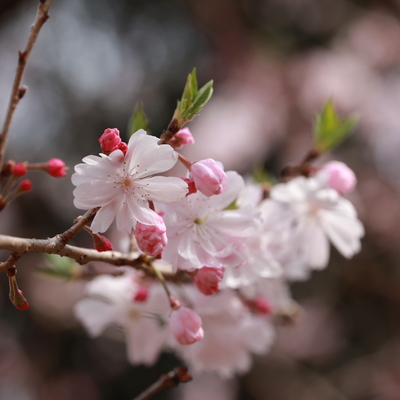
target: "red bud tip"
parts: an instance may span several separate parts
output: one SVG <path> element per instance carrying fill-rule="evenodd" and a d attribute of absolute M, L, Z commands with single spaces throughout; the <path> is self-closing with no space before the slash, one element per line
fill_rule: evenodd
<path fill-rule="evenodd" d="M 25 175 L 26 175 L 28 169 L 25 163 L 16 163 L 13 169 L 12 168 L 12 173 L 14 176 L 21 177 Z"/>
<path fill-rule="evenodd" d="M 267 315 L 271 314 L 272 312 L 272 307 L 268 300 L 263 296 L 259 295 L 253 301 L 253 303 L 254 311 L 260 314 Z"/>
<path fill-rule="evenodd" d="M 26 179 L 24 180 L 22 180 L 19 184 L 20 188 L 22 192 L 28 192 L 32 190 L 32 185 L 30 180 Z"/>
<path fill-rule="evenodd" d="M 94 245 L 95 249 L 99 252 L 109 251 L 113 250 L 113 247 L 111 242 L 105 237 L 98 234 L 92 234 L 94 242 Z"/>
<path fill-rule="evenodd" d="M 47 173 L 52 176 L 55 177 L 65 177 L 67 168 L 65 164 L 62 160 L 55 158 L 48 160 L 47 167 Z"/>
<path fill-rule="evenodd" d="M 139 302 L 144 302 L 147 300 L 149 292 L 147 287 L 143 286 L 141 286 L 136 293 L 134 297 L 134 301 Z"/>

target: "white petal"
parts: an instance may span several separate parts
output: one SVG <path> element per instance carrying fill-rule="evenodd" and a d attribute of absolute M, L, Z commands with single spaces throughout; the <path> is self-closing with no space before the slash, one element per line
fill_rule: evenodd
<path fill-rule="evenodd" d="M 153 136 L 148 136 L 144 130 L 139 130 L 131 136 L 128 145 L 128 151 L 125 160 L 130 171 L 137 171 L 138 173 L 136 177 L 141 178 L 169 170 L 176 164 L 178 156 L 171 146 L 167 145 L 157 145 L 159 139 Z"/>
<path fill-rule="evenodd" d="M 188 187 L 186 182 L 179 178 L 158 176 L 154 177 L 141 179 L 140 180 L 137 185 L 144 186 L 143 190 L 148 194 L 149 194 L 148 199 L 154 201 L 162 203 L 176 202 L 180 199 L 184 198 L 188 191 Z"/>
<path fill-rule="evenodd" d="M 115 306 L 96 299 L 83 299 L 75 305 L 74 312 L 79 321 L 84 325 L 88 332 L 90 336 L 95 337 L 100 335 L 103 331 L 105 327 L 113 323 L 113 316 L 115 312 Z"/>
<path fill-rule="evenodd" d="M 97 213 L 91 225 L 91 228 L 94 233 L 98 233 L 105 232 L 109 228 L 115 217 L 117 208 L 115 203 L 111 203 L 101 208 Z"/>
<path fill-rule="evenodd" d="M 303 252 L 306 263 L 310 265 L 311 268 L 320 269 L 324 268 L 327 266 L 329 259 L 329 243 L 327 238 L 322 228 L 318 225 L 316 221 L 312 220 L 305 225 L 299 234 L 301 235 L 302 247 Z"/>
<path fill-rule="evenodd" d="M 83 183 L 76 187 L 73 192 L 74 197 L 74 205 L 79 209 L 85 209 L 97 207 L 106 205 L 110 203 L 113 199 L 117 197 L 122 193 L 122 189 L 118 188 L 114 188 L 114 184 L 110 182 L 98 181 L 94 181 L 90 182 Z"/>
<path fill-rule="evenodd" d="M 360 238 L 364 235 L 364 229 L 362 224 L 357 218 L 348 218 L 333 210 L 320 210 L 320 220 L 324 230 L 337 249 L 344 257 L 349 258 L 351 257 L 360 250 L 361 246 Z"/>
<path fill-rule="evenodd" d="M 143 202 L 142 201 L 138 202 L 136 198 L 133 196 L 126 195 L 126 202 L 129 208 L 129 210 L 134 220 L 138 221 L 144 224 L 153 225 L 157 224 L 158 218 L 158 214 L 154 212 L 154 211 L 150 209 L 147 201 Z"/>
<path fill-rule="evenodd" d="M 155 363 L 165 343 L 166 334 L 166 330 L 161 328 L 157 321 L 143 317 L 142 317 L 132 322 L 129 327 L 126 338 L 127 340 L 128 360 L 134 365 L 140 364 L 151 365 Z"/>

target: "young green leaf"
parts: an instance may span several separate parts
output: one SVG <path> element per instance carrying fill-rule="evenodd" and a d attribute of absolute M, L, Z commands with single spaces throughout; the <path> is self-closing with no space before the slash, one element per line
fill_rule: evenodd
<path fill-rule="evenodd" d="M 325 105 L 323 111 L 316 116 L 314 126 L 314 146 L 317 151 L 321 153 L 325 152 L 340 144 L 353 130 L 357 122 L 357 117 L 353 116 L 344 119 L 340 119 L 331 100 L 329 100 Z"/>
<path fill-rule="evenodd" d="M 41 273 L 55 277 L 70 279 L 72 279 L 78 275 L 80 270 L 80 265 L 75 262 L 67 257 L 62 257 L 58 255 L 54 254 L 46 254 L 45 256 L 47 260 L 47 265 L 38 269 Z"/>
<path fill-rule="evenodd" d="M 149 122 L 143 110 L 142 102 L 138 102 L 129 123 L 128 134 L 130 136 L 138 130 L 143 128 L 146 132 L 148 130 Z"/>
<path fill-rule="evenodd" d="M 193 119 L 201 110 L 211 97 L 213 92 L 213 81 L 211 80 L 200 89 L 197 93 L 192 104 L 181 114 L 189 120 Z"/>

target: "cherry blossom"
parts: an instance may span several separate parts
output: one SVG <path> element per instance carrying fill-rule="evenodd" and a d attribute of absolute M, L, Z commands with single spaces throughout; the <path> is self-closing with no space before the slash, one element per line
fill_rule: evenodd
<path fill-rule="evenodd" d="M 272 345 L 275 335 L 273 326 L 269 319 L 252 315 L 249 310 L 230 288 L 211 296 L 205 296 L 195 290 L 192 286 L 186 285 L 183 289 L 185 298 L 189 299 L 194 311 L 201 317 L 203 323 L 204 335 L 203 339 L 189 346 L 178 346 L 177 351 L 190 366 L 191 371 L 196 372 L 208 371 L 217 373 L 224 378 L 231 377 L 234 373 L 245 372 L 251 367 L 251 353 L 262 354 L 266 353 Z"/>
<path fill-rule="evenodd" d="M 83 159 L 83 164 L 75 165 L 75 172 L 72 176 L 72 182 L 76 187 L 74 191 L 74 204 L 77 208 L 85 210 L 101 206 L 94 219 L 91 227 L 94 233 L 105 232 L 116 218 L 117 229 L 129 234 L 135 227 L 137 222 L 148 225 L 157 225 L 158 215 L 150 208 L 149 201 L 166 202 L 174 202 L 185 196 L 187 192 L 187 185 L 181 178 L 159 176 L 155 177 L 152 175 L 166 171 L 173 167 L 177 160 L 177 155 L 170 145 L 158 145 L 156 137 L 148 136 L 144 130 L 139 130 L 130 137 L 126 156 L 119 148 L 108 155 L 88 156 Z"/>
<path fill-rule="evenodd" d="M 337 191 L 324 186 L 324 180 L 320 177 L 310 178 L 298 177 L 288 182 L 275 185 L 271 190 L 271 201 L 278 202 L 283 206 L 280 218 L 282 223 L 286 223 L 294 244 L 292 250 L 300 252 L 302 260 L 312 268 L 323 268 L 327 265 L 329 258 L 329 240 L 345 258 L 350 258 L 360 250 L 361 246 L 360 240 L 364 233 L 363 224 L 358 220 L 356 210 L 350 202 L 339 195 Z"/>
<path fill-rule="evenodd" d="M 169 342 L 173 341 L 167 322 L 168 321 L 169 307 L 166 297 L 161 285 L 157 284 L 151 285 L 144 297 L 142 287 L 136 279 L 133 272 L 127 270 L 123 276 L 115 277 L 104 275 L 96 278 L 85 287 L 88 297 L 75 304 L 75 315 L 87 330 L 90 336 L 95 337 L 99 336 L 107 326 L 117 326 L 124 329 L 127 343 L 128 360 L 133 364 L 143 364 L 150 365 L 155 362 L 164 347 L 169 347 Z"/>
<path fill-rule="evenodd" d="M 243 179 L 236 172 L 231 171 L 227 173 L 228 183 L 228 189 L 220 195 L 208 197 L 199 192 L 190 195 L 176 203 L 167 206 L 159 205 L 165 213 L 164 218 L 167 229 L 168 243 L 163 252 L 162 258 L 171 264 L 174 271 L 178 269 L 188 270 L 199 269 L 205 266 L 214 268 L 235 267 L 246 261 L 245 239 L 255 233 L 259 220 L 257 211 L 249 206 L 238 209 L 225 210 L 236 198 L 244 186 Z"/>

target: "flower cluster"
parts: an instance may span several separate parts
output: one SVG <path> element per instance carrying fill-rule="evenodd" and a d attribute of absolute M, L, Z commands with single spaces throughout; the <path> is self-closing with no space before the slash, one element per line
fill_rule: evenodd
<path fill-rule="evenodd" d="M 176 152 L 180 147 L 194 142 L 189 130 L 181 131 L 166 144 L 140 130 L 132 135 L 127 145 L 121 146 L 118 129 L 107 129 L 100 139 L 102 155 L 85 157 L 82 164 L 78 164 L 72 177 L 76 207 L 82 209 L 99 208 L 90 229 L 93 235 L 106 231 L 115 219 L 117 229 L 136 239 L 141 259 L 158 277 L 126 268 L 122 277 L 100 276 L 87 285 L 87 297 L 79 302 L 75 309 L 76 315 L 92 336 L 97 336 L 109 325 L 119 326 L 125 330 L 129 360 L 134 364 L 153 364 L 162 350 L 176 351 L 195 371 L 213 371 L 225 377 L 247 370 L 251 364 L 250 353 L 264 354 L 272 345 L 275 334 L 271 316 L 288 313 L 295 307 L 286 282 L 308 278 L 311 270 L 325 268 L 329 260 L 330 242 L 347 259 L 359 251 L 364 230 L 353 206 L 343 195 L 354 188 L 356 181 L 354 173 L 343 163 L 332 162 L 305 175 L 297 174 L 271 187 L 266 194 L 263 184 L 247 183 L 234 171 L 224 171 L 222 164 L 210 159 L 190 162 Z M 172 168 L 179 158 L 188 169 L 186 178 L 155 176 Z M 164 280 L 160 270 L 169 276 L 179 273 L 172 283 Z"/>

